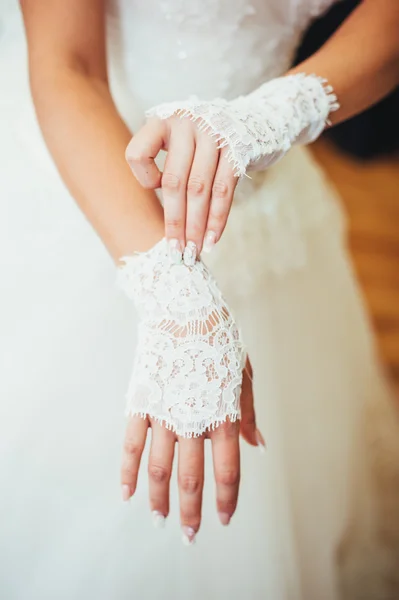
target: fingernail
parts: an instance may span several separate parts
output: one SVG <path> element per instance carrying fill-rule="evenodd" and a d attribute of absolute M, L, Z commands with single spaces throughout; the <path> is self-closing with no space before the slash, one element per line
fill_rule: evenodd
<path fill-rule="evenodd" d="M 152 511 L 152 516 L 153 524 L 156 529 L 160 529 L 164 528 L 165 524 L 165 517 L 161 512 L 154 510 L 156 511 Z"/>
<path fill-rule="evenodd" d="M 183 526 L 182 529 L 182 541 L 184 545 L 189 546 L 195 543 L 195 538 L 196 534 L 193 528 L 187 526 Z"/>
<path fill-rule="evenodd" d="M 128 160 L 128 163 L 132 173 L 137 180 L 138 178 L 136 172 L 133 167 Z"/>
<path fill-rule="evenodd" d="M 216 242 L 216 233 L 213 231 L 208 231 L 205 236 L 203 246 L 203 252 L 208 253 L 210 253 L 214 246 Z"/>
<path fill-rule="evenodd" d="M 186 247 L 184 251 L 184 264 L 187 266 L 194 266 L 197 256 L 197 248 L 195 243 L 191 241 L 188 241 Z"/>
<path fill-rule="evenodd" d="M 256 429 L 256 433 L 255 434 L 259 450 L 261 454 L 264 454 L 266 450 L 266 444 L 264 439 L 262 435 L 258 429 Z"/>
<path fill-rule="evenodd" d="M 131 495 L 131 491 L 129 486 L 125 484 L 123 485 L 122 486 L 122 498 L 124 502 L 130 500 Z"/>
<path fill-rule="evenodd" d="M 178 264 L 182 263 L 182 254 L 181 245 L 178 239 L 170 239 L 168 243 L 169 247 L 169 256 L 173 263 Z"/>
<path fill-rule="evenodd" d="M 226 526 L 230 523 L 231 517 L 228 513 L 220 512 L 218 513 L 219 517 L 220 521 L 221 521 L 222 525 Z"/>

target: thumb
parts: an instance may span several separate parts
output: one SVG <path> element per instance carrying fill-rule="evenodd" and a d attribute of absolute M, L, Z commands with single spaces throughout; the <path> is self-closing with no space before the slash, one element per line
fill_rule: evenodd
<path fill-rule="evenodd" d="M 256 419 L 254 407 L 253 389 L 252 380 L 252 368 L 248 358 L 243 374 L 243 378 L 241 396 L 241 415 L 240 432 L 243 438 L 252 446 L 258 446 L 263 450 L 265 447 L 265 442 L 262 435 L 256 426 Z"/>
<path fill-rule="evenodd" d="M 125 157 L 132 171 L 136 178 L 143 187 L 147 189 L 158 189 L 161 185 L 161 179 L 162 175 L 157 166 L 154 159 L 165 146 L 166 142 L 166 130 L 164 121 L 157 119 L 150 119 L 138 132 L 131 140 L 125 152 Z"/>

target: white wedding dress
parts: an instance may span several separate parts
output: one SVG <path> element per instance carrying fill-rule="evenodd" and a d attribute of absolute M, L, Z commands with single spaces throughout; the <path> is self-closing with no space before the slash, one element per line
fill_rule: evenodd
<path fill-rule="evenodd" d="M 1 119 L 0 174 L 0 397 L 0 597 L 5 600 L 144 600 L 392 600 L 399 597 L 397 576 L 399 514 L 398 489 L 399 435 L 393 402 L 375 356 L 372 335 L 346 249 L 344 218 L 335 193 L 306 148 L 294 148 L 279 164 L 246 180 L 240 188 L 225 236 L 208 261 L 242 327 L 255 373 L 255 393 L 258 424 L 269 444 L 265 456 L 242 443 L 242 484 L 238 511 L 227 529 L 217 521 L 210 458 L 207 471 L 202 526 L 195 547 L 181 545 L 176 484 L 172 481 L 172 510 L 164 531 L 153 530 L 147 498 L 146 458 L 136 496 L 125 505 L 120 498 L 119 467 L 124 427 L 124 398 L 135 348 L 135 316 L 131 305 L 114 286 L 114 268 L 101 244 L 61 183 L 41 138 L 29 95 L 25 42 L 17 3 L 4 3 L 0 18 L 0 97 Z M 134 130 L 141 124 L 144 110 L 157 103 L 190 96 L 233 98 L 288 70 L 299 41 L 310 20 L 332 5 L 332 0 L 118 0 L 108 8 L 111 83 L 120 111 Z"/>

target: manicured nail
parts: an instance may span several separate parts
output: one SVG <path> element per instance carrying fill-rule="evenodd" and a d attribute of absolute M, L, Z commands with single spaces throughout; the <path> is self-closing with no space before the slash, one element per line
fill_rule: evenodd
<path fill-rule="evenodd" d="M 211 252 L 216 242 L 216 233 L 213 231 L 208 231 L 205 236 L 203 246 L 203 252 L 207 253 Z"/>
<path fill-rule="evenodd" d="M 161 512 L 154 510 L 156 511 L 152 511 L 152 516 L 153 524 L 156 529 L 161 529 L 165 527 L 165 517 Z"/>
<path fill-rule="evenodd" d="M 195 538 L 196 534 L 193 528 L 187 526 L 183 526 L 182 529 L 182 541 L 184 545 L 189 546 L 195 543 Z"/>
<path fill-rule="evenodd" d="M 222 524 L 222 525 L 226 526 L 230 523 L 231 517 L 228 513 L 220 512 L 218 513 L 220 521 Z"/>
<path fill-rule="evenodd" d="M 187 266 L 194 266 L 197 256 L 197 248 L 195 243 L 191 241 L 188 241 L 186 247 L 184 251 L 184 264 Z"/>
<path fill-rule="evenodd" d="M 131 491 L 129 486 L 125 484 L 123 485 L 122 486 L 122 498 L 124 502 L 129 501 L 131 496 Z"/>
<path fill-rule="evenodd" d="M 178 239 L 170 239 L 168 243 L 169 247 L 169 256 L 173 263 L 177 264 L 181 264 L 182 260 L 182 254 L 181 245 Z"/>
<path fill-rule="evenodd" d="M 128 163 L 132 173 L 137 180 L 138 178 L 135 170 L 129 160 Z"/>
<path fill-rule="evenodd" d="M 264 454 L 266 450 L 266 444 L 264 439 L 262 435 L 258 429 L 256 429 L 256 433 L 255 434 L 259 450 L 261 454 Z"/>

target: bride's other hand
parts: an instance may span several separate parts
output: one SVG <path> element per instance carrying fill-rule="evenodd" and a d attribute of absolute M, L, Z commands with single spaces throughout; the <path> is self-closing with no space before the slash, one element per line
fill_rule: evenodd
<path fill-rule="evenodd" d="M 148 465 L 149 485 L 149 500 L 155 526 L 162 526 L 169 513 L 169 487 L 176 441 L 178 443 L 178 478 L 180 509 L 180 518 L 184 543 L 192 544 L 200 527 L 204 476 L 204 440 L 210 438 L 212 446 L 214 472 L 216 484 L 216 505 L 220 521 L 224 525 L 228 525 L 236 509 L 239 489 L 240 467 L 239 433 L 252 446 L 264 446 L 264 441 L 256 427 L 252 386 L 252 372 L 248 361 L 243 376 L 241 399 L 241 420 L 234 423 L 228 421 L 215 429 L 197 438 L 181 438 L 155 421 L 134 416 L 129 418 L 124 444 L 121 474 L 122 494 L 124 500 L 128 500 L 135 493 L 141 458 L 144 448 L 149 426 L 152 431 Z"/>
<path fill-rule="evenodd" d="M 227 148 L 219 149 L 214 139 L 206 132 L 202 132 L 190 119 L 173 116 L 167 119 L 150 118 L 142 128 L 131 140 L 126 151 L 126 158 L 135 176 L 142 186 L 147 189 L 162 188 L 165 219 L 165 236 L 173 246 L 183 251 L 188 242 L 195 243 L 197 255 L 203 250 L 209 251 L 220 238 L 225 227 L 231 206 L 236 185 L 238 180 L 227 158 Z M 167 155 L 163 174 L 160 172 L 154 161 L 160 150 L 167 150 Z"/>

